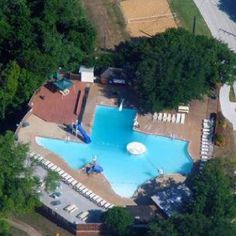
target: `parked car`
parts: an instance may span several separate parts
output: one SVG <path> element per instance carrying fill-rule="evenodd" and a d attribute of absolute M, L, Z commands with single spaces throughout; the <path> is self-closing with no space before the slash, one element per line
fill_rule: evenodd
<path fill-rule="evenodd" d="M 54 198 L 55 199 L 59 198 L 62 194 L 61 192 L 55 192 L 51 194 L 50 197 Z"/>
<path fill-rule="evenodd" d="M 51 204 L 51 205 L 56 206 L 61 204 L 61 201 L 59 200 L 54 200 L 56 201 L 52 201 Z"/>

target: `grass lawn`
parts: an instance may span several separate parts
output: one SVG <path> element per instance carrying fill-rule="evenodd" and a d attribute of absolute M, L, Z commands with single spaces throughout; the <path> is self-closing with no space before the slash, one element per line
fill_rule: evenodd
<path fill-rule="evenodd" d="M 236 96 L 234 92 L 233 86 L 230 87 L 229 100 L 232 102 L 236 102 Z"/>
<path fill-rule="evenodd" d="M 52 236 L 57 234 L 58 232 L 60 236 L 72 236 L 72 234 L 66 230 L 60 227 L 43 216 L 36 212 L 33 212 L 31 213 L 19 216 L 16 217 L 16 219 L 26 223 L 27 224 L 28 224 L 40 232 L 44 236 Z M 18 235 L 18 234 L 12 234 L 14 235 Z M 22 236 L 25 236 L 23 233 Z"/>
<path fill-rule="evenodd" d="M 196 34 L 203 35 L 205 35 L 211 37 L 211 34 L 205 22 L 193 0 L 168 0 L 171 8 L 172 12 L 175 13 L 179 22 L 178 23 L 184 28 L 192 32 L 193 28 L 193 19 L 195 15 L 196 17 L 196 26 L 195 30 Z"/>

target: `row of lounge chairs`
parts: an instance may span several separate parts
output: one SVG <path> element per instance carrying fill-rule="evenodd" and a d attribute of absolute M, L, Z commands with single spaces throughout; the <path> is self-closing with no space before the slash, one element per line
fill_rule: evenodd
<path fill-rule="evenodd" d="M 62 180 L 63 181 L 67 184 L 71 186 L 72 186 L 73 189 L 99 206 L 104 208 L 106 209 L 111 208 L 115 205 L 109 203 L 99 196 L 92 191 L 90 190 L 81 183 L 76 180 L 70 175 L 68 174 L 59 167 L 42 157 L 41 155 L 33 153 L 30 153 L 30 157 L 38 161 L 44 168 L 57 172 L 60 176 Z"/>
<path fill-rule="evenodd" d="M 206 161 L 210 159 L 211 157 L 211 152 L 210 147 L 211 149 L 211 143 L 209 139 L 213 134 L 214 124 L 214 122 L 208 119 L 204 119 L 203 121 L 202 128 L 201 147 L 201 156 L 200 169 L 202 169 Z"/>
<path fill-rule="evenodd" d="M 64 208 L 63 209 L 69 213 L 72 213 L 78 209 L 78 207 L 77 206 L 73 204 L 70 204 L 68 205 Z"/>
<path fill-rule="evenodd" d="M 183 124 L 185 123 L 185 120 L 186 114 L 182 113 L 173 114 L 167 113 L 159 113 L 155 112 L 153 115 L 153 120 L 155 120 L 159 121 L 172 123 Z"/>
<path fill-rule="evenodd" d="M 75 216 L 82 221 L 86 221 L 88 217 L 89 213 L 88 211 L 84 211 L 80 212 L 80 213 Z M 77 206 L 73 204 L 70 204 L 68 205 L 64 208 L 62 209 L 69 213 L 72 213 L 78 209 L 78 208 Z"/>

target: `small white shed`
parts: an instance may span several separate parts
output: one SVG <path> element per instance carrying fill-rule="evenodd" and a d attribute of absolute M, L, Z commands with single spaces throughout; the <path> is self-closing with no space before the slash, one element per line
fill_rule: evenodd
<path fill-rule="evenodd" d="M 84 66 L 80 66 L 79 72 L 81 76 L 81 81 L 84 82 L 88 82 L 93 83 L 95 79 L 94 72 L 94 67 L 89 68 Z"/>

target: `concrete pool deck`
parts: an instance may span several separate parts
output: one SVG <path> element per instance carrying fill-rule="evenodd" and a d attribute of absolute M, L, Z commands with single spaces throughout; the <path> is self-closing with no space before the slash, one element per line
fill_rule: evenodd
<path fill-rule="evenodd" d="M 63 125 L 44 121 L 33 114 L 31 114 L 25 119 L 29 124 L 29 126 L 20 128 L 17 133 L 19 142 L 29 143 L 30 150 L 40 154 L 60 167 L 77 180 L 81 182 L 97 194 L 104 198 L 105 200 L 117 205 L 134 205 L 135 203 L 133 199 L 123 198 L 119 196 L 112 190 L 111 186 L 104 176 L 100 174 L 88 176 L 81 170 L 77 170 L 71 169 L 63 159 L 38 145 L 35 141 L 35 137 L 40 136 L 65 140 L 69 136 L 71 140 L 80 142 L 80 140 L 68 133 Z M 195 161 L 199 160 L 200 144 L 201 128 L 202 119 L 207 118 L 211 112 L 216 112 L 217 106 L 217 101 L 206 99 L 203 101 L 193 101 L 190 106 L 190 112 L 184 125 L 168 123 L 153 122 L 151 114 L 143 115 L 139 115 L 140 131 L 157 134 L 157 135 L 170 136 L 170 134 L 174 134 L 176 138 L 189 141 L 189 152 L 193 160 Z M 93 124 L 94 114 L 97 103 L 98 105 L 118 106 L 118 97 L 133 96 L 123 87 L 115 87 L 109 86 L 105 87 L 97 84 L 91 84 L 89 93 L 82 121 L 85 128 L 90 132 Z M 135 105 L 125 103 L 125 106 L 131 107 Z M 177 182 L 180 178 L 175 178 L 175 174 L 173 177 Z M 111 89 L 112 93 L 108 93 Z M 120 94 L 119 91 L 123 91 Z"/>

